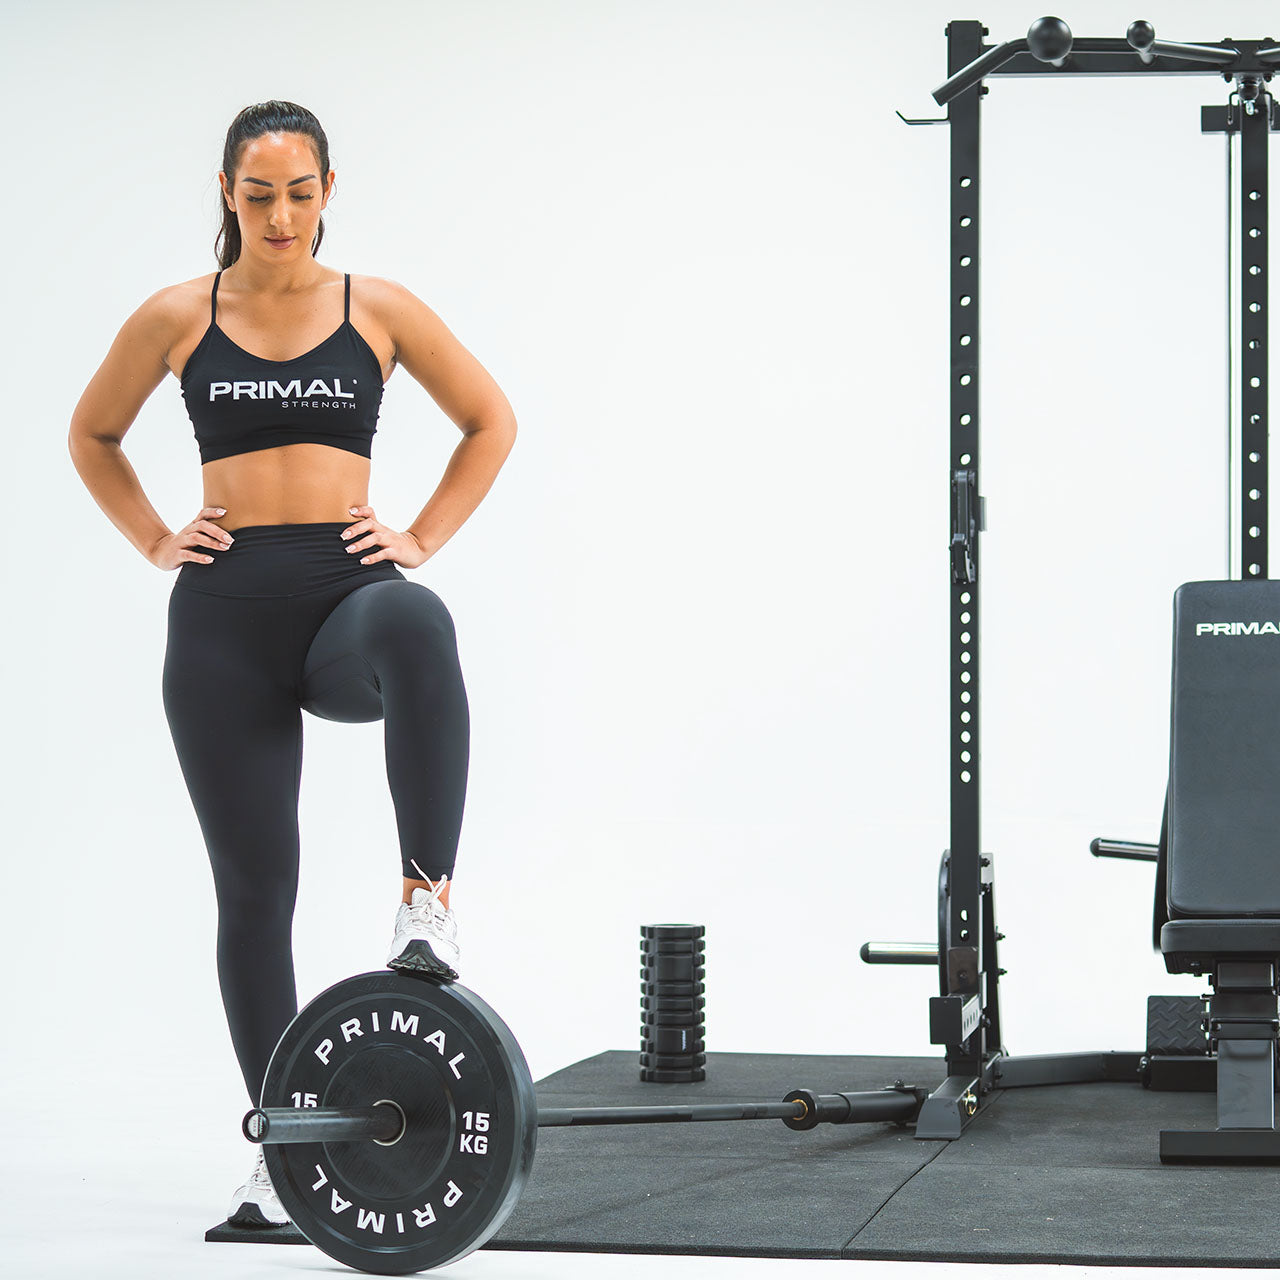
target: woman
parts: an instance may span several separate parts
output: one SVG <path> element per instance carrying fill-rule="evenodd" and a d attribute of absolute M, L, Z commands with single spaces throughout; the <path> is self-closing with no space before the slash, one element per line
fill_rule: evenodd
<path fill-rule="evenodd" d="M 453 535 L 484 497 L 511 448 L 517 430 L 511 406 L 495 382 L 434 313 L 404 287 L 379 277 L 348 276 L 317 263 L 323 211 L 334 189 L 327 139 L 314 115 L 296 104 L 272 100 L 242 110 L 228 129 L 219 179 L 224 197 L 218 273 L 157 291 L 127 320 L 73 413 L 69 444 L 78 473 L 112 523 L 159 569 L 179 570 L 170 594 L 162 689 L 166 718 L 211 862 L 218 902 L 217 970 L 233 1044 L 251 1101 L 257 1103 L 273 1046 L 298 1009 L 290 938 L 298 871 L 302 710 L 345 723 L 384 719 L 386 765 L 401 847 L 403 884 L 388 965 L 457 977 L 457 927 L 448 899 L 464 803 L 469 745 L 469 714 L 451 617 L 438 596 L 400 570 L 418 568 Z M 464 433 L 435 492 L 407 530 L 389 527 L 368 504 L 371 442 L 386 377 L 401 363 Z M 201 453 L 204 505 L 191 522 L 171 532 L 149 503 L 120 445 L 125 433 L 167 371 L 178 377 Z M 288 1221 L 270 1187 L 260 1149 L 253 1175 L 234 1195 L 229 1221 L 245 1225 Z"/>

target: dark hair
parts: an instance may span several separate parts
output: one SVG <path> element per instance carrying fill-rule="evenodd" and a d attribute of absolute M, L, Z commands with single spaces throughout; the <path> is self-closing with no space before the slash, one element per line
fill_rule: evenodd
<path fill-rule="evenodd" d="M 330 165 L 327 137 L 316 116 L 304 107 L 288 101 L 272 100 L 247 106 L 233 120 L 226 134 L 222 164 L 229 186 L 233 184 L 245 145 L 250 141 L 269 133 L 289 133 L 306 135 L 311 141 L 318 161 L 322 186 L 326 180 Z M 220 267 L 225 269 L 237 260 L 241 252 L 241 236 L 236 214 L 228 206 L 220 190 L 222 224 L 213 248 Z M 314 257 L 323 239 L 324 225 L 322 217 L 311 250 Z"/>

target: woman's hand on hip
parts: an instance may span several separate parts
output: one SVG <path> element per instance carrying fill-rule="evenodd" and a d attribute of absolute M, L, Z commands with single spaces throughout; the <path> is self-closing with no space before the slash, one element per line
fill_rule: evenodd
<path fill-rule="evenodd" d="M 225 515 L 225 508 L 206 507 L 201 509 L 196 518 L 179 530 L 162 538 L 152 546 L 149 555 L 150 562 L 158 568 L 169 570 L 178 568 L 185 562 L 212 563 L 213 557 L 204 553 L 203 548 L 226 550 L 233 541 L 232 536 L 213 522 L 213 517 Z"/>
<path fill-rule="evenodd" d="M 371 564 L 386 560 L 408 568 L 416 568 L 428 560 L 428 554 L 411 533 L 397 531 L 378 521 L 371 506 L 362 506 L 349 509 L 357 520 L 339 536 L 348 542 L 347 553 L 360 559 L 360 563 Z"/>

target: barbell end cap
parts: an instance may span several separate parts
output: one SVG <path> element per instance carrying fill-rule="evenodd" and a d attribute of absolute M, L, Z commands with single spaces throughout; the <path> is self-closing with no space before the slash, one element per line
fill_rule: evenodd
<path fill-rule="evenodd" d="M 801 1103 L 805 1109 L 802 1115 L 795 1117 L 784 1117 L 783 1122 L 788 1128 L 798 1131 L 807 1131 L 817 1127 L 819 1122 L 818 1109 L 818 1098 L 812 1091 L 804 1089 L 796 1089 L 787 1094 L 783 1101 L 787 1103 Z"/>
<path fill-rule="evenodd" d="M 261 1108 L 254 1108 L 245 1115 L 242 1121 L 242 1133 L 251 1143 L 260 1144 L 264 1141 L 269 1128 L 269 1119 Z"/>

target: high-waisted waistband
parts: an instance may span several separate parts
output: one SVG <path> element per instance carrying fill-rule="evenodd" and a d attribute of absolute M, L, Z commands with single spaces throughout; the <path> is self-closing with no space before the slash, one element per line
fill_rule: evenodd
<path fill-rule="evenodd" d="M 376 545 L 358 554 L 347 552 L 350 541 L 338 536 L 357 520 L 333 522 L 251 525 L 232 530 L 233 544 L 224 550 L 201 549 L 213 558 L 212 563 L 184 562 L 178 572 L 173 589 L 194 590 L 209 594 L 238 597 L 265 597 L 288 596 L 337 587 L 357 579 L 372 581 L 404 577 L 394 562 L 386 560 L 361 565 L 360 558 L 377 550 Z"/>

